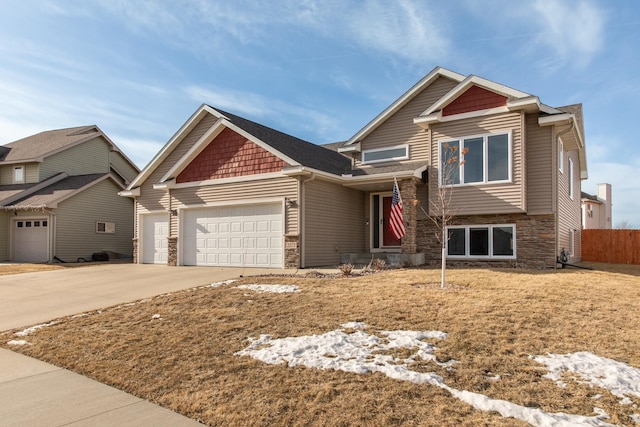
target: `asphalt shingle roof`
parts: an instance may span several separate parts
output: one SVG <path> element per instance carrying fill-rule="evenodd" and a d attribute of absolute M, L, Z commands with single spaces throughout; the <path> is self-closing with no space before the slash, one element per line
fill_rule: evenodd
<path fill-rule="evenodd" d="M 70 176 L 54 183 L 31 194 L 22 199 L 20 199 L 9 206 L 19 208 L 40 207 L 46 207 L 71 195 L 75 192 L 89 184 L 109 174 L 100 173 L 94 174 Z"/>
<path fill-rule="evenodd" d="M 10 143 L 0 147 L 0 162 L 11 162 L 32 160 L 40 158 L 93 136 L 99 135 L 99 132 L 95 126 L 83 126 L 42 132 Z"/>
<path fill-rule="evenodd" d="M 345 156 L 334 151 L 273 129 L 219 109 L 211 107 L 228 118 L 230 122 L 269 145 L 279 152 L 294 160 L 304 166 L 337 175 L 351 172 L 351 160 Z"/>

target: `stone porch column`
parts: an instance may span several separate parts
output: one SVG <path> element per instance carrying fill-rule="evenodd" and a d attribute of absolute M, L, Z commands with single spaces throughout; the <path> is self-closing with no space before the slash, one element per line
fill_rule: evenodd
<path fill-rule="evenodd" d="M 416 254 L 417 252 L 416 236 L 417 232 L 417 208 L 415 202 L 417 194 L 417 186 L 415 178 L 408 180 L 403 180 L 399 182 L 400 191 L 403 203 L 403 215 L 405 223 L 405 230 L 406 234 L 403 237 L 401 243 L 401 250 L 403 254 Z"/>
<path fill-rule="evenodd" d="M 177 264 L 177 243 L 178 237 L 174 236 L 170 236 L 172 237 L 168 237 L 167 246 L 168 244 L 168 256 L 167 265 L 170 266 L 176 266 Z"/>

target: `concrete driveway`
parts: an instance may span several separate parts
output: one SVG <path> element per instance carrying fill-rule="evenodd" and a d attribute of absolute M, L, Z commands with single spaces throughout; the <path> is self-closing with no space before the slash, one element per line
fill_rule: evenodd
<path fill-rule="evenodd" d="M 117 264 L 100 265 L 4 276 L 0 276 L 0 331 L 34 325 L 58 318 L 153 296 L 239 277 L 280 272 L 285 270 L 196 267 L 172 267 L 152 265 Z M 133 426 L 150 425 L 164 427 L 197 427 L 200 423 L 146 401 L 74 373 L 16 353 L 0 348 L 0 426 Z"/>
<path fill-rule="evenodd" d="M 67 268 L 58 270 L 0 276 L 0 331 L 42 323 L 60 317 L 111 306 L 126 302 L 239 277 L 288 271 L 284 270 L 203 267 L 169 267 L 164 265 L 112 264 L 98 264 L 100 265 Z"/>

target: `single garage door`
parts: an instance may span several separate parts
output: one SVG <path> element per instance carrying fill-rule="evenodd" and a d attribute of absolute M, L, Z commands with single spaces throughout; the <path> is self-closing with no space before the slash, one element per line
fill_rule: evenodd
<path fill-rule="evenodd" d="M 161 213 L 159 214 L 148 214 L 142 216 L 143 230 L 143 255 L 142 253 L 143 263 L 152 264 L 165 264 L 167 263 L 169 226 L 168 217 L 168 213 Z"/>
<path fill-rule="evenodd" d="M 48 242 L 49 226 L 47 218 L 37 219 L 33 219 L 22 219 L 13 221 L 14 235 L 14 261 L 19 262 L 48 262 Z"/>
<path fill-rule="evenodd" d="M 282 205 L 278 203 L 242 206 L 190 209 L 185 211 L 182 225 L 183 265 L 254 267 L 262 267 L 283 268 L 283 220 Z"/>

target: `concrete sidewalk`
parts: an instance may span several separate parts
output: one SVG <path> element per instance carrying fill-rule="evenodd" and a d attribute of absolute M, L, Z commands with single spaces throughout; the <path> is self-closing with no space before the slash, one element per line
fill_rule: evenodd
<path fill-rule="evenodd" d="M 0 331 L 34 325 L 58 318 L 163 294 L 244 276 L 263 274 L 293 272 L 284 270 L 199 267 L 171 267 L 156 265 L 105 264 L 91 266 L 4 276 L 0 276 Z M 0 426 L 196 426 L 202 424 L 154 404 L 64 369 L 0 348 Z"/>
<path fill-rule="evenodd" d="M 0 425 L 5 426 L 45 426 L 49 427 L 64 426 L 179 426 L 203 426 L 200 423 L 154 404 L 64 369 L 0 348 Z"/>

